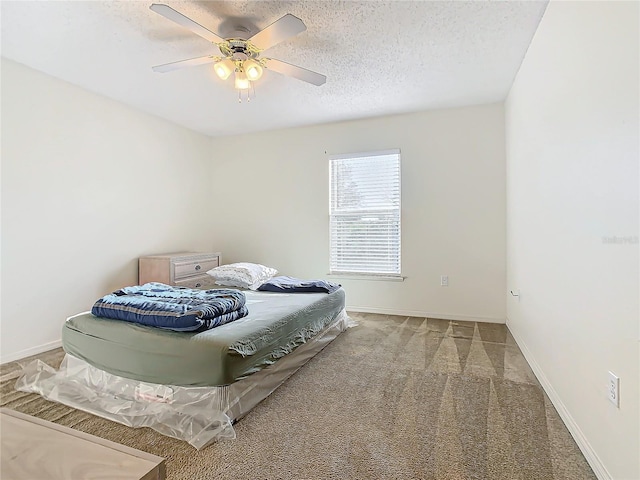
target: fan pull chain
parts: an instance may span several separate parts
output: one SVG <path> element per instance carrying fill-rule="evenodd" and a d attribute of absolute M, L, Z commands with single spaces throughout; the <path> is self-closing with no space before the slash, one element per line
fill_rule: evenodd
<path fill-rule="evenodd" d="M 256 95 L 255 90 L 255 86 L 254 82 L 250 82 L 250 88 L 246 90 L 247 94 L 246 101 L 250 102 L 253 97 L 255 99 Z M 238 90 L 238 103 L 242 103 L 242 94 L 243 90 L 239 89 Z"/>

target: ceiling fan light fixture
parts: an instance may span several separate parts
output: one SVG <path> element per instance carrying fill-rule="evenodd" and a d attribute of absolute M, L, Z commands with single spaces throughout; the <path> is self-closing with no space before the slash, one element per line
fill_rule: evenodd
<path fill-rule="evenodd" d="M 246 90 L 250 88 L 250 82 L 245 73 L 242 69 L 238 69 L 235 73 L 235 88 L 239 90 Z"/>
<path fill-rule="evenodd" d="M 262 66 L 254 60 L 250 59 L 243 62 L 243 69 L 246 74 L 247 78 L 251 81 L 257 80 L 262 76 L 263 70 Z"/>
<path fill-rule="evenodd" d="M 255 97 L 255 82 L 261 78 L 263 71 L 267 68 L 280 74 L 292 77 L 317 86 L 323 85 L 326 81 L 326 76 L 273 58 L 260 58 L 262 52 L 306 30 L 304 23 L 301 19 L 288 13 L 250 37 L 251 30 L 241 25 L 237 26 L 232 36 L 224 38 L 206 28 L 167 5 L 153 3 L 150 9 L 171 21 L 186 28 L 212 43 L 217 51 L 214 54 L 151 67 L 153 71 L 162 73 L 172 71 L 180 68 L 212 63 L 217 76 L 226 81 L 234 72 L 234 84 L 241 102 L 244 94 L 249 102 L 250 89 Z"/>
<path fill-rule="evenodd" d="M 232 60 L 226 58 L 214 64 L 214 70 L 219 77 L 223 80 L 226 80 L 231 74 L 234 70 L 235 66 Z"/>

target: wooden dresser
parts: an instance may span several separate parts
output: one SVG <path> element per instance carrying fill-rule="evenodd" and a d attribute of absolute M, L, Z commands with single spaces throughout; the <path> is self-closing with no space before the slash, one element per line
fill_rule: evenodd
<path fill-rule="evenodd" d="M 165 460 L 160 457 L 76 430 L 18 412 L 2 408 L 0 412 L 0 425 L 2 429 L 1 446 L 0 478 L 8 480 L 28 480 L 43 479 L 74 480 L 108 479 L 119 480 L 164 480 L 166 476 Z"/>
<path fill-rule="evenodd" d="M 139 258 L 139 285 L 151 282 L 155 282 L 191 288 L 208 288 L 215 286 L 213 278 L 205 273 L 209 270 L 220 265 L 221 253 L 202 253 L 182 252 L 170 254 L 146 256 Z"/>

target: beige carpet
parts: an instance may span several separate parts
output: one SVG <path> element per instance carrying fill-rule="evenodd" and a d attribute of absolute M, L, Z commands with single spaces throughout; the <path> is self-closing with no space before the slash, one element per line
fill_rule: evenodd
<path fill-rule="evenodd" d="M 1 366 L 1 405 L 167 458 L 168 479 L 390 479 L 587 480 L 596 478 L 534 376 L 505 326 L 499 325 L 368 314 L 352 314 L 361 324 L 341 335 L 236 425 L 237 440 L 213 444 L 199 452 L 185 442 L 165 437 L 149 429 L 133 429 L 12 389 L 19 371 L 16 363 Z M 63 355 L 60 349 L 37 357 L 56 367 Z"/>

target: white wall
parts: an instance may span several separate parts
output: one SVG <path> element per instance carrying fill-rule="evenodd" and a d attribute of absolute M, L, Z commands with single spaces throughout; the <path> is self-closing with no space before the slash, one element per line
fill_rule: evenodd
<path fill-rule="evenodd" d="M 207 211 L 211 173 L 210 138 L 134 110 L 8 60 L 2 58 L 1 156 L 2 160 L 1 345 L 2 362 L 19 358 L 57 345 L 65 317 L 89 309 L 97 298 L 123 285 L 137 283 L 137 259 L 139 255 L 180 250 L 210 251 L 212 247 L 210 217 Z"/>
<path fill-rule="evenodd" d="M 639 59 L 638 2 L 555 2 L 550 2 L 506 102 L 507 161 L 508 287 L 522 290 L 520 302 L 509 299 L 507 323 L 599 478 L 639 479 L 640 425 L 639 372 L 639 271 L 638 266 L 639 164 Z M 621 378 L 620 410 L 607 400 L 607 373 L 610 369 Z M 606 243 L 616 236 L 624 243 Z"/>
<path fill-rule="evenodd" d="M 213 234 L 216 248 L 222 251 L 224 262 L 253 261 L 274 266 L 284 274 L 306 278 L 325 278 L 341 282 L 346 288 L 348 306 L 353 310 L 504 322 L 506 273 L 504 112 L 501 104 L 395 116 L 255 134 L 214 140 L 214 175 L 213 198 L 219 208 L 212 212 L 216 227 Z M 326 276 L 329 268 L 328 206 L 329 170 L 328 155 L 371 151 L 401 148 L 402 202 L 402 274 L 407 277 L 404 282 L 345 279 Z M 449 275 L 450 287 L 440 287 L 441 274 Z"/>

